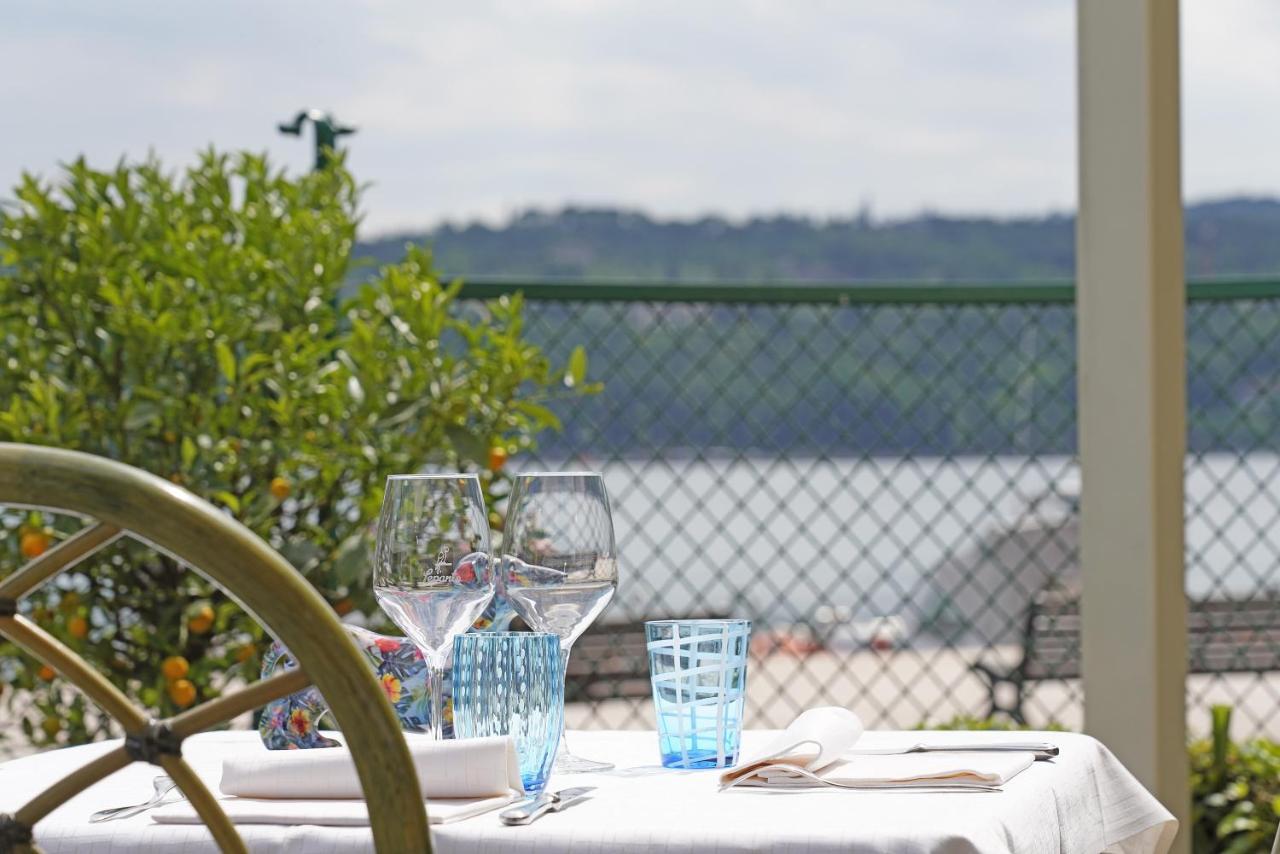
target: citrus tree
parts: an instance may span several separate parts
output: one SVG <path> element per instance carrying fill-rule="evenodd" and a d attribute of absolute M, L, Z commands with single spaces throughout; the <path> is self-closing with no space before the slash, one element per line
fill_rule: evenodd
<path fill-rule="evenodd" d="M 507 456 L 531 447 L 538 431 L 558 425 L 547 404 L 553 396 L 583 393 L 585 359 L 579 351 L 562 370 L 523 337 L 519 297 L 466 306 L 457 300 L 458 286 L 442 284 L 423 250 L 379 270 L 360 288 L 349 285 L 360 190 L 339 159 L 323 171 L 292 178 L 256 155 L 209 152 L 187 171 L 173 175 L 152 161 L 101 171 L 76 161 L 52 184 L 25 175 L 0 213 L 0 440 L 47 444 L 100 454 L 147 469 L 216 504 L 279 550 L 340 612 L 373 611 L 366 569 L 367 539 L 386 475 L 433 465 L 479 470 L 491 489 Z M 218 693 L 231 679 L 254 676 L 263 642 L 260 627 L 200 576 L 133 541 L 124 541 L 28 599 L 27 612 L 139 700 L 167 714 Z M 36 744 L 67 743 L 103 735 L 109 725 L 51 671 L 0 644 L 0 680 L 8 709 Z M 0 573 L 11 571 L 78 527 L 77 521 L 11 510 L 0 515 Z"/>

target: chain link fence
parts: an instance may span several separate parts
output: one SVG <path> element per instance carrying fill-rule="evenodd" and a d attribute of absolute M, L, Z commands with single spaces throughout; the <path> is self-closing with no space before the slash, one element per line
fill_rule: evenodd
<path fill-rule="evenodd" d="M 1270 671 L 1193 676 L 1188 681 L 1188 705 L 1192 724 L 1203 730 L 1211 703 L 1230 703 L 1236 707 L 1235 734 L 1280 736 L 1280 673 L 1274 672 L 1280 656 L 1280 636 L 1274 632 L 1280 612 L 1280 431 L 1280 283 L 1257 282 L 1235 299 L 1215 298 L 1211 284 L 1195 289 L 1187 314 L 1188 346 L 1189 456 L 1186 473 L 1186 585 L 1193 609 L 1226 601 L 1264 611 L 1273 630 L 1255 629 L 1238 632 L 1238 659 L 1261 643 L 1271 654 Z"/>
<path fill-rule="evenodd" d="M 1000 673 L 1022 659 L 1029 603 L 1045 588 L 1078 589 L 1074 309 L 1069 285 L 880 288 L 582 285 L 493 282 L 468 284 L 465 297 L 487 297 L 518 290 L 526 294 L 528 335 L 561 361 L 580 343 L 590 355 L 590 378 L 604 382 L 604 393 L 559 409 L 564 431 L 544 437 L 537 458 L 519 461 L 523 468 L 589 467 L 604 472 L 613 503 L 623 580 L 603 624 L 694 614 L 742 615 L 755 621 L 747 723 L 782 727 L 801 709 L 819 703 L 845 704 L 874 726 L 903 727 L 989 712 L 988 688 L 975 663 Z M 1265 598 L 1280 592 L 1280 491 L 1271 487 L 1280 411 L 1280 283 L 1250 300 L 1258 286 L 1194 286 L 1189 325 L 1190 451 L 1187 478 L 1187 589 L 1194 600 Z M 1242 736 L 1276 727 L 1280 674 L 1192 675 L 1188 687 L 1193 723 L 1210 702 L 1234 702 Z M 1044 678 L 1029 684 L 1022 709 L 1031 724 L 1082 725 L 1079 680 Z M 651 702 L 637 696 L 579 704 L 571 715 L 576 723 L 612 727 L 652 725 Z"/>

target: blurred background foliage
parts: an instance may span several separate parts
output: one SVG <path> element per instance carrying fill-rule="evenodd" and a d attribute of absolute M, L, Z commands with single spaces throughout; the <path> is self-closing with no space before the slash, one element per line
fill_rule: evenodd
<path fill-rule="evenodd" d="M 1193 741 L 1190 748 L 1192 800 L 1192 845 L 1195 852 L 1222 852 L 1226 854 L 1246 854 L 1269 851 L 1280 824 L 1280 744 L 1260 737 L 1236 744 L 1229 739 L 1232 706 L 1218 705 L 1212 708 L 1211 738 Z"/>
<path fill-rule="evenodd" d="M 279 550 L 344 615 L 356 610 L 376 615 L 366 576 L 369 524 L 378 511 L 385 475 L 437 466 L 479 471 L 492 499 L 502 496 L 506 458 L 531 447 L 539 431 L 559 425 L 547 402 L 592 391 L 581 349 L 559 367 L 522 337 L 522 301 L 507 297 L 463 313 L 422 249 L 366 275 L 363 287 L 347 290 L 361 191 L 339 156 L 324 170 L 292 178 L 256 155 L 207 152 L 187 171 L 172 175 L 154 160 L 101 171 L 76 161 L 52 185 L 24 175 L 0 221 L 0 440 L 46 444 L 101 454 L 154 472 L 216 504 Z M 215 695 L 232 681 L 256 676 L 262 628 L 203 578 L 141 544 L 127 540 L 60 577 L 24 602 L 26 612 L 143 703 L 165 715 Z M 112 730 L 53 672 L 0 643 L 2 699 L 35 745 L 74 743 L 103 736 Z M 0 574 L 12 571 L 79 527 L 77 520 L 11 508 L 0 515 Z"/>

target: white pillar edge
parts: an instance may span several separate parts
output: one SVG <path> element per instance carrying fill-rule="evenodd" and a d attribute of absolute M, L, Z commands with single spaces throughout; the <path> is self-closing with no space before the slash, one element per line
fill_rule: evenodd
<path fill-rule="evenodd" d="M 1186 442 L 1185 303 L 1181 186 L 1179 20 L 1178 0 L 1077 0 L 1077 38 L 1079 198 L 1077 232 L 1077 282 L 1079 441 L 1082 479 L 1081 528 L 1083 682 L 1086 731 L 1102 740 L 1178 819 L 1182 827 L 1173 851 L 1189 851 L 1189 792 L 1186 741 L 1186 624 L 1183 481 Z"/>

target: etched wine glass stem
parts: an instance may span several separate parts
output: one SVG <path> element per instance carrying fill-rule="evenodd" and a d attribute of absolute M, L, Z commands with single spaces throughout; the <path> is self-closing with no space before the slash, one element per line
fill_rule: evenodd
<path fill-rule="evenodd" d="M 443 690 L 443 684 L 444 666 L 432 657 L 428 664 L 428 684 L 431 707 L 431 726 L 430 733 L 433 740 L 439 741 L 444 739 L 443 720 L 444 707 Z"/>

